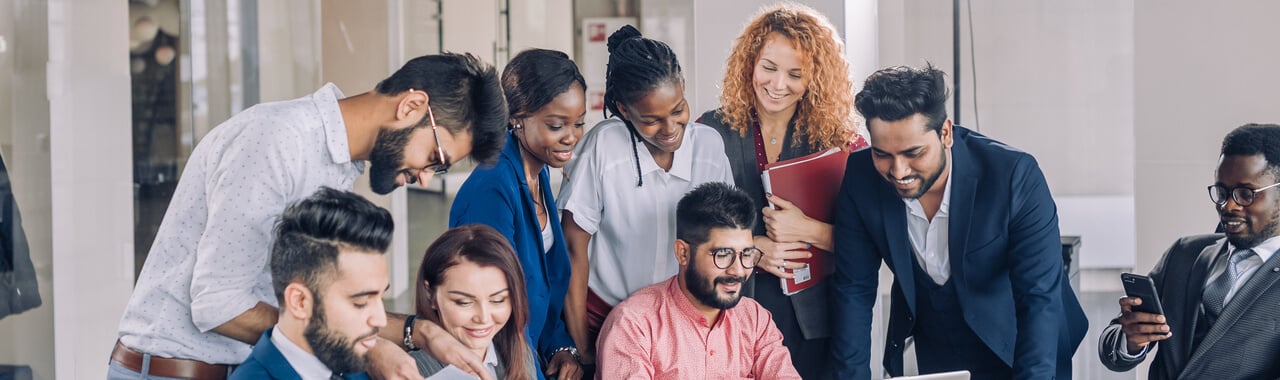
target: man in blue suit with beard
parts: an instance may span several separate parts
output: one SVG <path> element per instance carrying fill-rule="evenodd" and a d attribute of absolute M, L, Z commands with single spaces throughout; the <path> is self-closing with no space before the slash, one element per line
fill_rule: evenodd
<path fill-rule="evenodd" d="M 388 324 L 381 296 L 389 284 L 388 265 L 384 254 L 389 247 L 394 227 L 390 213 L 353 193 L 322 187 L 317 193 L 285 209 L 276 225 L 270 263 L 273 286 L 280 305 L 278 322 L 261 336 L 248 358 L 232 373 L 231 380 L 248 379 L 278 379 L 283 380 L 326 379 L 368 380 L 364 372 L 367 353 L 377 344 L 377 332 Z"/>
<path fill-rule="evenodd" d="M 902 66 L 880 70 L 869 77 L 854 104 L 867 121 L 872 148 L 851 154 L 836 209 L 833 327 L 832 348 L 838 379 L 869 379 L 871 309 L 877 296 L 878 272 L 882 260 L 895 273 L 884 363 L 887 373 L 902 376 L 905 339 L 913 337 L 921 374 L 966 370 L 976 379 L 1070 379 L 1071 359 L 1087 328 L 1087 320 L 1064 274 L 1056 208 L 1043 175 L 1032 156 L 960 126 L 953 126 L 945 111 L 947 92 L 942 72 L 932 67 L 916 68 Z"/>

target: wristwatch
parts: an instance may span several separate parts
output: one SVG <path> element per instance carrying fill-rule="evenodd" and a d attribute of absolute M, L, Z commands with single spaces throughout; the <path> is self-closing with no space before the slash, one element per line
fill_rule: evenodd
<path fill-rule="evenodd" d="M 581 357 L 577 348 L 570 346 L 558 348 L 553 351 L 551 356 L 553 357 L 560 352 L 565 351 L 569 352 L 576 362 L 581 363 Z"/>

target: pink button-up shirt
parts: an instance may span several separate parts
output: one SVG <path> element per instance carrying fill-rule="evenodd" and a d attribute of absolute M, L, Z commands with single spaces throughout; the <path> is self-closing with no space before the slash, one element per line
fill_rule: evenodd
<path fill-rule="evenodd" d="M 782 343 L 783 337 L 771 318 L 771 314 L 751 298 L 743 297 L 735 307 L 722 311 L 718 321 L 710 324 L 680 289 L 678 282 L 674 276 L 669 280 L 641 289 L 613 309 L 604 323 L 597 344 L 599 370 L 595 379 L 801 379 L 793 366 L 789 352 Z"/>

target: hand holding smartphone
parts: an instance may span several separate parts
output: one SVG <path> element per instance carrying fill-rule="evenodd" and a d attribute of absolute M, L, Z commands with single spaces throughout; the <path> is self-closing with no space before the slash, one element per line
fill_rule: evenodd
<path fill-rule="evenodd" d="M 1140 305 L 1133 306 L 1131 310 L 1140 312 L 1164 315 L 1163 309 L 1154 283 L 1149 277 L 1130 273 L 1122 273 L 1121 277 L 1126 296 L 1140 298 L 1142 301 Z"/>

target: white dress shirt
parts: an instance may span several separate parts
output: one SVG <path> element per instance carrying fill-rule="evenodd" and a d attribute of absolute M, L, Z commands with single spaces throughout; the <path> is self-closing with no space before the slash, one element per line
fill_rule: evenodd
<path fill-rule="evenodd" d="M 273 329 L 270 338 L 271 341 L 293 369 L 305 380 L 317 379 L 322 380 L 327 380 L 331 378 L 333 374 L 332 370 L 319 360 L 315 355 L 304 350 L 281 333 L 278 327 Z"/>
<path fill-rule="evenodd" d="M 940 207 L 931 222 L 918 199 L 903 199 L 907 212 L 908 232 L 915 255 L 921 266 L 936 284 L 942 285 L 946 283 L 950 276 L 949 255 L 949 203 L 951 195 L 951 183 L 950 166 L 948 166 L 948 174 Z"/>
<path fill-rule="evenodd" d="M 589 245 L 589 286 L 602 300 L 615 305 L 634 292 L 677 274 L 678 265 L 673 255 L 677 203 L 684 195 L 698 185 L 709 182 L 733 183 L 732 173 L 719 133 L 710 127 L 691 122 L 686 127 L 680 148 L 676 152 L 669 172 L 659 167 L 642 141 L 634 141 L 621 119 L 611 118 L 600 123 L 585 134 L 575 149 L 574 156 L 566 167 L 567 181 L 563 183 L 558 203 L 560 209 L 572 212 L 575 223 L 593 236 Z M 636 157 L 632 154 L 634 145 L 637 150 L 644 186 L 637 187 Z"/>
<path fill-rule="evenodd" d="M 292 100 L 257 105 L 239 113 L 212 130 L 194 149 L 181 177 L 118 328 L 121 342 L 134 350 L 164 357 L 192 359 L 214 364 L 240 364 L 251 352 L 250 345 L 210 331 L 262 302 L 274 306 L 276 301 L 268 268 L 271 231 L 276 220 L 286 206 L 310 195 L 322 186 L 348 191 L 363 170 L 363 163 L 351 160 L 345 127 L 336 101 L 343 96 L 336 86 L 329 83 L 311 95 Z"/>

